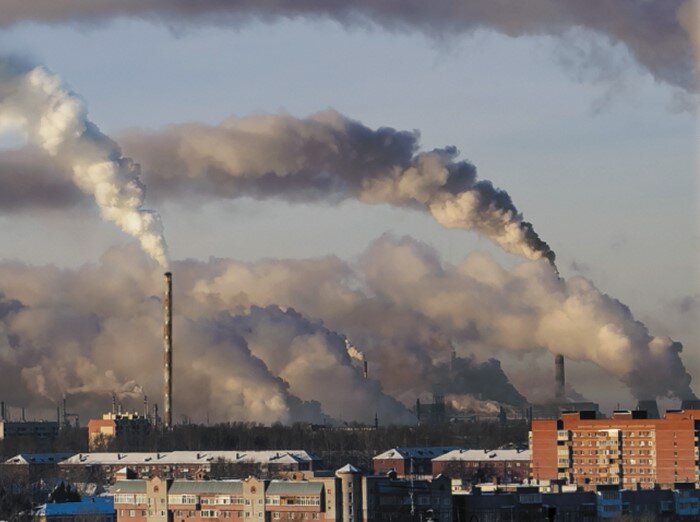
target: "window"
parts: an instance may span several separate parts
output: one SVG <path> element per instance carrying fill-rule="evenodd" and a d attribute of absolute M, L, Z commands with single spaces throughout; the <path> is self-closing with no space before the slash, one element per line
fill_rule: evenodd
<path fill-rule="evenodd" d="M 202 517 L 205 518 L 216 518 L 217 514 L 217 512 L 216 510 L 212 510 L 206 509 L 208 510 L 202 510 Z"/>
<path fill-rule="evenodd" d="M 281 518 L 280 513 L 281 512 L 273 512 L 272 514 L 272 518 L 276 520 L 279 520 Z"/>

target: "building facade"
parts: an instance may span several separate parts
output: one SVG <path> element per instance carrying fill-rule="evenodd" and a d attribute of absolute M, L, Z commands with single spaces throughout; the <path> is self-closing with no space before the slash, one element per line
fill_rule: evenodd
<path fill-rule="evenodd" d="M 479 482 L 494 481 L 508 483 L 521 482 L 529 477 L 530 461 L 530 451 L 517 449 L 481 450 L 473 450 L 457 449 L 432 459 L 432 476 L 444 475 L 450 478 L 473 483 Z"/>
<path fill-rule="evenodd" d="M 137 477 L 146 478 L 154 476 L 165 478 L 196 479 L 207 476 L 224 477 L 256 475 L 273 477 L 281 473 L 300 471 L 313 471 L 320 466 L 320 459 L 312 453 L 302 450 L 281 450 L 277 451 L 215 451 L 133 452 L 115 453 L 97 452 L 76 454 L 60 463 L 59 467 L 66 472 L 81 470 L 88 470 L 104 476 L 112 483 L 122 469 L 127 468 Z"/>
<path fill-rule="evenodd" d="M 460 448 L 452 446 L 450 447 L 418 447 L 414 448 L 408 447 L 398 447 L 381 453 L 373 458 L 372 462 L 374 474 L 378 475 L 385 474 L 392 471 L 400 478 L 408 476 L 432 476 L 433 472 L 432 467 L 432 462 L 435 458 Z"/>
<path fill-rule="evenodd" d="M 34 512 L 33 518 L 34 522 L 115 522 L 116 516 L 112 497 L 84 497 L 78 502 L 48 503 L 41 506 Z"/>
<path fill-rule="evenodd" d="M 136 413 L 120 413 L 110 412 L 103 415 L 101 419 L 91 419 L 88 423 L 88 445 L 91 450 L 103 446 L 111 440 L 120 437 L 137 436 L 149 434 L 152 424 L 150 420 Z"/>
<path fill-rule="evenodd" d="M 617 411 L 608 419 L 600 419 L 590 412 L 564 412 L 558 420 L 533 420 L 529 438 L 531 454 L 531 476 L 538 480 L 552 480 L 561 479 L 591 491 L 600 485 L 618 485 L 627 489 L 652 488 L 656 485 L 667 488 L 678 482 L 700 483 L 699 457 L 700 410 L 667 411 L 663 419 L 648 419 L 644 411 Z"/>

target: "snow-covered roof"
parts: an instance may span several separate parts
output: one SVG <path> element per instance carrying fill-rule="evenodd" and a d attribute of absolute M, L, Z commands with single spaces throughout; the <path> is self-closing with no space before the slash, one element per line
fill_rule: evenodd
<path fill-rule="evenodd" d="M 360 470 L 349 463 L 344 466 L 340 468 L 336 471 L 336 473 L 345 474 L 356 474 L 360 473 Z"/>
<path fill-rule="evenodd" d="M 21 453 L 5 461 L 4 464 L 16 464 L 20 465 L 33 464 L 53 464 L 58 463 L 71 457 L 76 454 L 73 452 L 68 453 L 64 452 L 65 453 Z"/>
<path fill-rule="evenodd" d="M 374 457 L 373 460 L 396 459 L 432 459 L 439 456 L 454 450 L 458 450 L 459 448 L 452 446 L 446 447 L 438 446 L 436 447 L 398 447 L 384 452 Z"/>
<path fill-rule="evenodd" d="M 150 452 L 137 452 L 107 453 L 99 452 L 75 454 L 70 458 L 63 461 L 61 465 L 117 465 L 122 466 L 145 465 L 198 465 L 209 464 L 224 461 L 228 463 L 265 464 L 290 464 L 320 460 L 317 456 L 305 450 L 279 450 L 275 451 L 198 451 Z"/>
<path fill-rule="evenodd" d="M 509 449 L 487 450 L 469 449 L 471 450 L 458 449 L 432 459 L 436 461 L 530 461 L 530 450 Z"/>

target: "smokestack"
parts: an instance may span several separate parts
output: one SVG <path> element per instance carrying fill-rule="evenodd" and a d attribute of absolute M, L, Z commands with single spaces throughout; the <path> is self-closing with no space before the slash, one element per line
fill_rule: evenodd
<path fill-rule="evenodd" d="M 566 397 L 565 388 L 565 378 L 564 359 L 563 355 L 557 354 L 555 357 L 555 380 L 556 390 L 555 394 L 557 401 L 564 402 Z"/>
<path fill-rule="evenodd" d="M 364 379 L 368 379 L 368 363 L 366 359 L 363 362 L 363 373 Z"/>
<path fill-rule="evenodd" d="M 22 407 L 21 410 L 21 418 L 22 422 L 26 422 L 26 414 L 25 416 L 26 410 L 25 412 L 25 407 Z"/>
<path fill-rule="evenodd" d="M 5 401 L 1 402 L 0 403 L 0 420 L 4 421 L 5 420 L 6 420 Z"/>
<path fill-rule="evenodd" d="M 164 282 L 165 286 L 164 293 L 164 328 L 163 337 L 164 355 L 163 360 L 164 382 L 164 428 L 172 428 L 172 273 L 167 271 L 164 275 Z"/>
<path fill-rule="evenodd" d="M 117 411 L 117 404 L 116 393 L 113 392 L 112 395 L 112 414 L 115 415 L 116 415 Z"/>
<path fill-rule="evenodd" d="M 149 415 L 148 399 L 147 395 L 144 395 L 144 414 L 143 414 L 145 419 L 148 419 Z"/>

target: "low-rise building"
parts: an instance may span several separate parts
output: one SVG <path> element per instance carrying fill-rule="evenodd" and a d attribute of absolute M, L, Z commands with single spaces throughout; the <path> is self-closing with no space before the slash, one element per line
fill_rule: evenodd
<path fill-rule="evenodd" d="M 41 506 L 35 511 L 33 518 L 35 522 L 115 522 L 116 516 L 114 506 L 113 498 L 108 496 L 102 497 L 84 497 L 78 502 L 48 503 Z"/>
<path fill-rule="evenodd" d="M 627 515 L 633 520 L 698 520 L 700 513 L 698 506 L 699 491 L 691 484 L 676 484 L 673 489 L 645 489 L 625 490 L 613 485 L 600 485 L 590 492 L 570 486 L 561 487 L 544 483 L 544 485 L 517 485 L 500 486 L 486 485 L 474 487 L 470 492 L 461 492 L 453 495 L 454 511 L 454 520 L 487 520 L 491 522 L 532 521 L 549 520 L 555 522 L 586 522 L 597 520 L 618 519 Z"/>
<path fill-rule="evenodd" d="M 151 477 L 193 479 L 208 476 L 232 477 L 237 476 L 247 476 L 253 474 L 272 477 L 284 472 L 303 471 L 312 471 L 319 468 L 320 459 L 312 453 L 302 450 L 280 450 L 276 451 L 209 451 L 135 452 L 113 453 L 97 452 L 76 454 L 58 465 L 65 471 L 88 470 L 102 474 L 111 482 L 115 479 L 118 472 L 126 468 L 136 476 L 144 478 Z"/>
<path fill-rule="evenodd" d="M 388 450 L 375 456 L 372 461 L 374 474 L 379 475 L 394 471 L 399 478 L 411 475 L 426 476 L 432 476 L 433 472 L 432 467 L 432 460 L 440 456 L 459 448 L 451 446 L 449 447 L 399 447 Z"/>
<path fill-rule="evenodd" d="M 131 413 L 112 412 L 103 414 L 102 419 L 91 419 L 88 423 L 88 446 L 92 450 L 103 446 L 113 439 L 121 437 L 139 436 L 148 434 L 152 426 L 151 421 L 137 413 Z"/>
<path fill-rule="evenodd" d="M 457 449 L 432 459 L 432 475 L 436 476 L 441 474 L 453 479 L 459 479 L 469 482 L 482 482 L 495 480 L 506 483 L 515 482 L 521 482 L 529 477 L 530 451 L 518 449 L 476 450 Z"/>

